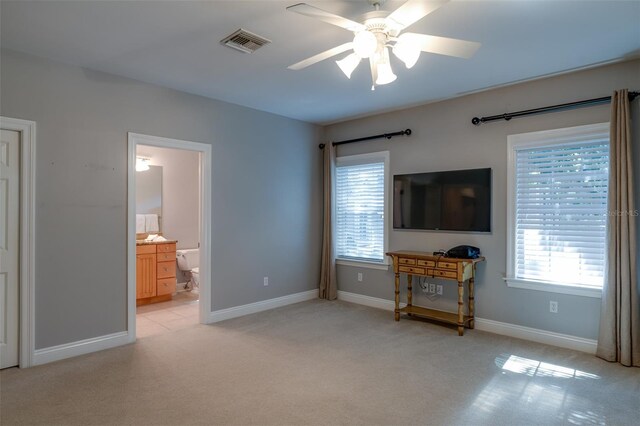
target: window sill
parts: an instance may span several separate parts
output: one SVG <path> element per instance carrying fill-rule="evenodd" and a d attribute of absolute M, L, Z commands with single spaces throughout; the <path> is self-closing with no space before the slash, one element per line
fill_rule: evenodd
<path fill-rule="evenodd" d="M 602 290 L 599 288 L 595 288 L 576 285 L 568 285 L 539 281 L 509 278 L 504 278 L 508 287 L 541 291 L 573 295 L 596 298 L 602 298 Z"/>
<path fill-rule="evenodd" d="M 336 259 L 336 265 L 343 265 L 348 266 L 365 268 L 381 270 L 388 270 L 389 265 L 385 262 L 376 262 L 360 260 L 356 260 Z"/>

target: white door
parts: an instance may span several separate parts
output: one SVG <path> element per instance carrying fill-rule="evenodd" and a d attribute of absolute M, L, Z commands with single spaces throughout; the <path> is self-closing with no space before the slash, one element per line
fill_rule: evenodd
<path fill-rule="evenodd" d="M 0 136 L 0 369 L 18 365 L 18 297 L 19 275 L 19 158 L 20 133 L 2 129 Z"/>

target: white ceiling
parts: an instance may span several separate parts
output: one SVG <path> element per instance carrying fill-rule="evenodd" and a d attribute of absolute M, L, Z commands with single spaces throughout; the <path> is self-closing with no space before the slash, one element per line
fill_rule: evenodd
<path fill-rule="evenodd" d="M 394 56 L 391 61 L 398 80 L 372 92 L 369 68 L 361 63 L 349 81 L 331 59 L 299 71 L 288 70 L 287 66 L 352 39 L 352 33 L 314 19 L 286 11 L 286 7 L 300 1 L 136 1 L 39 1 L 1 2 L 1 47 L 25 52 L 63 62 L 132 78 L 306 121 L 321 124 L 451 97 L 458 94 L 623 58 L 640 55 L 640 1 L 562 1 L 554 0 L 452 1 L 410 27 L 409 31 L 481 42 L 482 46 L 473 58 L 468 60 L 423 53 L 416 66 L 408 71 Z M 240 27 L 270 39 L 273 43 L 252 54 L 244 54 L 220 45 L 219 41 Z M 371 9 L 366 0 L 340 1 L 308 1 L 310 5 L 356 20 Z M 400 6 L 404 1 L 389 1 L 382 8 L 390 11 Z"/>

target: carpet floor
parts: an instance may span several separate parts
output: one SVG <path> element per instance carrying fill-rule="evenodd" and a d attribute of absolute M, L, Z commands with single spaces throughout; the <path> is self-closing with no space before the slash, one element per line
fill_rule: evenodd
<path fill-rule="evenodd" d="M 256 425 L 418 425 L 489 425 L 636 424 L 640 418 L 640 370 L 607 363 L 591 355 L 472 330 L 461 337 L 451 328 L 414 319 L 393 320 L 392 313 L 348 303 L 313 300 L 211 325 L 200 325 L 140 339 L 134 344 L 28 369 L 8 369 L 0 372 L 0 424 L 5 425 L 37 424 L 50 425 L 171 425 L 213 424 Z"/>

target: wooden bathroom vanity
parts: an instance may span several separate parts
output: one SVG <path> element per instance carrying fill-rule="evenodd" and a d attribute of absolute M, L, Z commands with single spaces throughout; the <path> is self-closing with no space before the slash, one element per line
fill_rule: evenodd
<path fill-rule="evenodd" d="M 176 291 L 176 245 L 177 241 L 172 240 L 158 242 L 152 241 L 136 241 L 136 306 L 172 300 L 172 294 Z"/>

